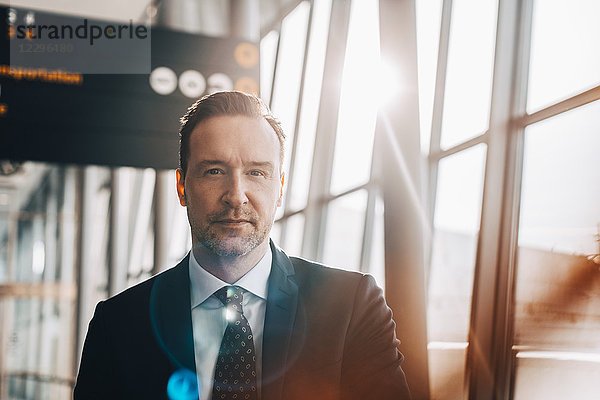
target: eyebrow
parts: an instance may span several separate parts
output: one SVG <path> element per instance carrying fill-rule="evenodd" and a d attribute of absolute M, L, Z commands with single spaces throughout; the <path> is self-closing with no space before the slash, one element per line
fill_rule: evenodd
<path fill-rule="evenodd" d="M 259 162 L 255 161 L 256 162 L 250 162 L 249 165 L 253 167 L 259 167 L 272 170 L 274 169 L 274 166 L 272 162 L 267 161 L 263 162 Z"/>
<path fill-rule="evenodd" d="M 222 161 L 218 160 L 204 160 L 196 164 L 196 167 L 201 169 L 202 168 L 214 165 L 226 165 L 226 163 Z"/>
<path fill-rule="evenodd" d="M 204 160 L 195 165 L 200 169 L 210 166 L 218 165 L 223 166 L 227 165 L 227 163 L 221 160 Z M 248 162 L 248 166 L 253 167 L 265 168 L 267 169 L 274 170 L 274 164 L 269 161 L 254 161 L 249 163 Z"/>

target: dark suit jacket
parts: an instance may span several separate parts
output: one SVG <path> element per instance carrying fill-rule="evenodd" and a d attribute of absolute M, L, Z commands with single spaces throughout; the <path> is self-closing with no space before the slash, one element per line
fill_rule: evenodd
<path fill-rule="evenodd" d="M 270 276 L 263 339 L 262 400 L 312 399 L 409 399 L 408 389 L 401 366 L 402 356 L 397 349 L 399 342 L 394 335 L 395 327 L 390 309 L 386 305 L 382 293 L 371 276 L 331 268 L 287 255 L 273 244 L 273 262 Z M 185 367 L 195 373 L 188 267 L 188 256 L 175 267 L 98 304 L 89 326 L 74 394 L 76 399 L 165 399 L 168 380 L 174 371 Z"/>

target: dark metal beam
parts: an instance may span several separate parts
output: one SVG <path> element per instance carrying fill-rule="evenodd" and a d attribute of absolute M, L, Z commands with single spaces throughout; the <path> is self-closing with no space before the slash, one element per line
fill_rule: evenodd
<path fill-rule="evenodd" d="M 532 0 L 499 0 L 495 59 L 488 139 L 488 146 L 483 196 L 481 224 L 475 269 L 467 366 L 470 400 L 485 399 L 504 400 L 510 397 L 509 375 L 511 366 L 512 322 L 511 307 L 514 291 L 515 258 L 523 148 L 523 129 L 514 123 L 516 117 L 525 114 L 526 87 L 528 70 L 532 6 Z"/>

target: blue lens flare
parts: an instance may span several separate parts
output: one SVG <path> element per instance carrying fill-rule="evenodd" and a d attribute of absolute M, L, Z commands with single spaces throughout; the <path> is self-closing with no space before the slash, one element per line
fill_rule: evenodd
<path fill-rule="evenodd" d="M 181 369 L 174 372 L 169 379 L 167 387 L 167 393 L 170 400 L 187 400 L 198 399 L 199 396 L 197 378 L 195 373 L 187 369 Z"/>

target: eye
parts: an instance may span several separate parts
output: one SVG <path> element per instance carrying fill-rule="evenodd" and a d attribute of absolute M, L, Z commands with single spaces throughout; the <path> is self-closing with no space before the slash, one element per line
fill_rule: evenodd
<path fill-rule="evenodd" d="M 217 175 L 223 172 L 221 170 L 217 168 L 213 168 L 206 171 L 207 176 L 208 175 Z"/>
<path fill-rule="evenodd" d="M 257 170 L 252 170 L 251 172 L 250 170 L 250 175 L 255 176 L 265 176 L 265 173 L 261 171 Z"/>

